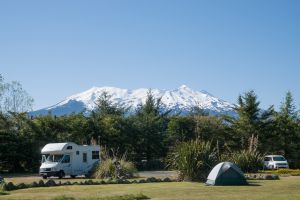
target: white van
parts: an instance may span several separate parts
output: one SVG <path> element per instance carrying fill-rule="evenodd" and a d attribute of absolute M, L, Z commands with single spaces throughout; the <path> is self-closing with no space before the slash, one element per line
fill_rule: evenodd
<path fill-rule="evenodd" d="M 100 162 L 100 157 L 99 155 L 100 151 L 100 147 L 98 146 L 78 145 L 71 142 L 65 143 L 50 143 L 44 146 L 41 151 L 42 157 L 42 163 L 39 170 L 39 175 L 46 179 L 47 177 L 54 176 L 61 178 L 68 175 L 73 178 L 80 175 L 87 175 L 90 171 L 96 164 Z"/>
<path fill-rule="evenodd" d="M 289 168 L 289 165 L 287 161 L 283 156 L 279 155 L 268 155 L 264 157 L 264 169 L 272 169 L 285 168 Z"/>

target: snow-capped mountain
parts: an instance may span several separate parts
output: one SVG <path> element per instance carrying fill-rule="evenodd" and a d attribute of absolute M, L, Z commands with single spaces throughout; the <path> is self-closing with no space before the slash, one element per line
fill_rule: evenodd
<path fill-rule="evenodd" d="M 67 97 L 62 101 L 52 106 L 32 112 L 31 115 L 45 115 L 51 112 L 51 114 L 58 116 L 75 112 L 81 112 L 83 111 L 87 114 L 95 108 L 95 102 L 100 95 L 104 92 L 107 92 L 111 97 L 113 104 L 129 108 L 129 112 L 134 112 L 139 105 L 145 103 L 149 89 L 145 88 L 131 90 L 112 87 L 92 87 L 92 88 L 84 92 Z M 187 114 L 192 108 L 197 106 L 213 115 L 235 115 L 233 108 L 233 104 L 217 98 L 205 91 L 196 91 L 191 89 L 185 85 L 183 85 L 178 88 L 173 90 L 167 90 L 151 89 L 152 93 L 155 98 L 161 98 L 165 110 L 172 110 L 172 113 L 176 113 Z"/>

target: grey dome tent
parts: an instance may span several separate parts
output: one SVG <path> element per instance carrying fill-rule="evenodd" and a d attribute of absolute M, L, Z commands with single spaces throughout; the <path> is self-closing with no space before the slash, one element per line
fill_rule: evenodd
<path fill-rule="evenodd" d="M 209 185 L 246 185 L 248 184 L 245 178 L 243 173 L 239 167 L 234 164 L 230 162 L 223 162 L 221 163 L 220 163 L 214 167 L 208 176 L 206 184 Z"/>

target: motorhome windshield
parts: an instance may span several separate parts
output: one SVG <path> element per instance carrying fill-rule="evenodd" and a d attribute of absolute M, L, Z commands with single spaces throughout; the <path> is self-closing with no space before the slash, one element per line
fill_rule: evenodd
<path fill-rule="evenodd" d="M 285 161 L 287 160 L 283 157 L 281 156 L 280 156 L 273 157 L 273 160 L 276 161 Z"/>
<path fill-rule="evenodd" d="M 47 158 L 49 155 L 45 154 L 46 155 L 42 155 L 42 160 L 41 161 L 42 163 L 46 162 Z"/>
<path fill-rule="evenodd" d="M 46 162 L 60 162 L 64 155 L 62 154 L 57 154 L 55 155 L 48 155 L 46 158 Z"/>

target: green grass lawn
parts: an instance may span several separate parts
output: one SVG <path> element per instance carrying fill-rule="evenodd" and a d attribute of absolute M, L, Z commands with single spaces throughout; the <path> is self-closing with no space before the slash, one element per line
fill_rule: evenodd
<path fill-rule="evenodd" d="M 80 186 L 62 186 L 46 188 L 35 188 L 18 190 L 9 192 L 9 195 L 0 196 L 0 199 L 53 199 L 54 197 L 64 195 L 68 197 L 74 197 L 77 199 L 96 198 L 132 194 L 139 194 L 141 193 L 153 199 L 181 199 L 179 200 L 188 199 L 193 199 L 197 200 L 206 199 L 217 199 L 243 200 L 260 199 L 285 200 L 300 199 L 300 177 L 290 176 L 292 177 L 284 177 L 276 181 L 251 181 L 251 186 L 206 186 L 202 183 L 181 182 L 163 183 L 128 184 L 126 185 L 96 185 L 88 186 L 90 185 Z"/>

